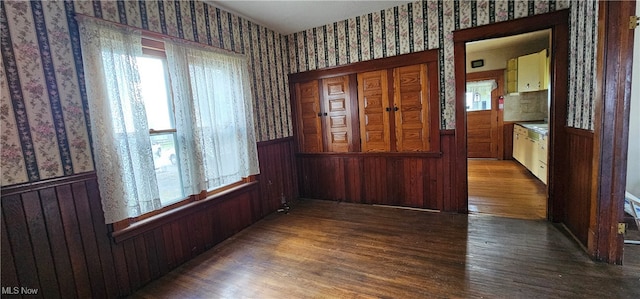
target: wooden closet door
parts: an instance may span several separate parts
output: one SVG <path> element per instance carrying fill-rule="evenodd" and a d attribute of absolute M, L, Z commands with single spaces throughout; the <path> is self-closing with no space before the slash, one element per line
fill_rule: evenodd
<path fill-rule="evenodd" d="M 427 68 L 425 64 L 402 67 L 394 69 L 394 98 L 396 147 L 398 152 L 419 151 L 429 151 L 429 112 Z"/>
<path fill-rule="evenodd" d="M 388 93 L 387 70 L 358 73 L 358 95 L 361 141 L 361 152 L 390 151 L 389 116 L 388 108 L 390 108 L 389 103 Z"/>
<path fill-rule="evenodd" d="M 349 152 L 352 138 L 351 115 L 349 81 L 349 76 L 339 76 L 341 77 L 328 78 L 322 80 L 323 89 L 322 110 L 327 114 L 323 113 L 325 137 L 326 151 L 331 152 Z"/>
<path fill-rule="evenodd" d="M 321 117 L 319 84 L 317 80 L 295 84 L 297 116 L 297 131 L 299 147 L 300 152 L 323 152 L 322 139 L 322 132 Z"/>

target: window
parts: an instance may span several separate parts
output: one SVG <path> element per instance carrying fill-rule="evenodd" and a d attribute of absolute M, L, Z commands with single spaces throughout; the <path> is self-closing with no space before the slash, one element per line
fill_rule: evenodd
<path fill-rule="evenodd" d="M 198 199 L 198 195 L 205 194 L 241 182 L 245 178 L 258 173 L 256 142 L 254 132 L 251 97 L 248 81 L 248 67 L 246 58 L 172 40 L 143 40 L 139 32 L 93 20 L 79 20 L 88 97 L 95 164 L 106 222 L 111 223 L 133 218 L 155 211 L 161 211 L 187 198 Z"/>
<path fill-rule="evenodd" d="M 169 86 L 168 75 L 166 60 L 160 57 L 146 56 L 139 56 L 137 60 L 141 84 L 141 95 L 144 103 L 152 150 L 156 178 L 161 202 L 163 207 L 185 198 L 182 182 L 182 178 L 178 161 L 179 149 L 176 145 L 176 131 L 174 118 L 173 102 Z"/>
<path fill-rule="evenodd" d="M 493 90 L 497 88 L 497 84 L 495 80 L 486 80 L 488 81 L 483 81 L 467 82 L 465 97 L 466 99 L 466 105 L 467 111 L 473 111 L 492 110 L 492 99 L 491 95 Z"/>

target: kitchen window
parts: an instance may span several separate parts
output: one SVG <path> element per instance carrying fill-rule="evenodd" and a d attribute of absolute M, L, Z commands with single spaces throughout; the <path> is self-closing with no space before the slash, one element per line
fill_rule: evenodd
<path fill-rule="evenodd" d="M 247 59 L 238 55 L 219 51 L 182 41 L 166 39 L 151 39 L 142 36 L 139 31 L 91 19 L 79 19 L 89 107 L 95 164 L 106 223 L 116 223 L 115 230 L 125 227 L 130 223 L 159 213 L 194 200 L 200 200 L 219 190 L 240 184 L 248 178 L 258 173 L 258 167 Z"/>
<path fill-rule="evenodd" d="M 466 99 L 466 105 L 467 111 L 474 111 L 491 110 L 492 108 L 491 94 L 493 90 L 497 88 L 497 84 L 495 80 L 487 80 L 481 81 L 467 82 L 465 95 Z"/>

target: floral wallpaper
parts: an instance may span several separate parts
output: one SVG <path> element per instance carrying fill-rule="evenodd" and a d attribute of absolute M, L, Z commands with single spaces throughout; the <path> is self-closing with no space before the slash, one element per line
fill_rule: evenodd
<path fill-rule="evenodd" d="M 578 1 L 560 0 L 516 0 L 430 1 L 418 1 L 296 33 L 289 35 L 290 65 L 292 73 L 324 68 L 373 59 L 427 50 L 440 48 L 439 68 L 440 72 L 441 128 L 453 129 L 455 125 L 455 85 L 452 31 L 569 8 L 571 17 L 569 104 L 567 121 L 569 126 L 590 130 L 594 129 L 592 120 L 595 78 L 593 72 L 595 68 L 595 54 L 597 39 L 597 1 L 591 0 Z"/>
<path fill-rule="evenodd" d="M 0 75 L 1 100 L 0 105 L 2 186 L 53 178 L 94 170 L 84 77 L 77 25 L 74 18 L 75 13 L 91 16 L 205 44 L 248 55 L 252 70 L 251 82 L 254 99 L 256 134 L 260 142 L 292 135 L 289 104 L 287 37 L 220 9 L 199 1 L 10 1 L 0 2 L 0 22 L 2 71 Z"/>
<path fill-rule="evenodd" d="M 596 86 L 596 79 L 595 72 L 596 68 L 597 30 L 597 17 L 598 5 L 597 1 L 579 1 L 571 4 L 570 21 L 569 68 L 569 80 L 568 113 L 567 126 L 589 130 L 593 130 L 594 105 Z"/>
<path fill-rule="evenodd" d="M 259 142 L 289 136 L 292 132 L 287 74 L 431 49 L 440 48 L 440 72 L 441 128 L 452 129 L 455 121 L 452 31 L 567 8 L 571 10 L 570 70 L 568 126 L 592 130 L 595 56 L 597 25 L 597 1 L 537 0 L 418 1 L 285 36 L 203 2 L 174 0 L 144 1 L 0 1 L 0 47 L 2 51 L 0 79 L 0 126 L 1 186 L 54 178 L 93 170 L 90 129 L 81 53 L 74 13 L 78 13 L 190 40 L 247 55 L 252 69 L 251 81 L 254 100 L 256 132 Z"/>

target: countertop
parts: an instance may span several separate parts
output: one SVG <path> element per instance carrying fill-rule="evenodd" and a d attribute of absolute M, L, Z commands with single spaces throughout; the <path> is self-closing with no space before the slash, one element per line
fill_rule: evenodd
<path fill-rule="evenodd" d="M 545 136 L 548 135 L 548 131 L 549 125 L 548 123 L 540 122 L 539 123 L 533 122 L 518 122 L 517 124 L 534 131 Z"/>

